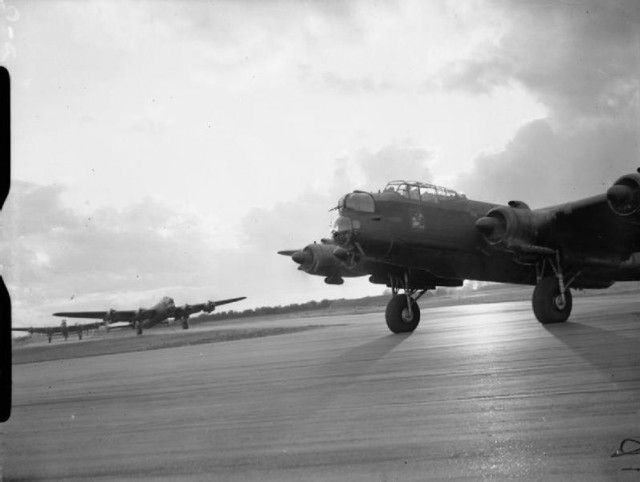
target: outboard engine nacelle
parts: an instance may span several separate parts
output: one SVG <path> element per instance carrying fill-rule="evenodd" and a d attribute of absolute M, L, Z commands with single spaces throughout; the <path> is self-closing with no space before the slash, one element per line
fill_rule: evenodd
<path fill-rule="evenodd" d="M 296 252 L 292 255 L 292 259 L 300 265 L 299 269 L 313 275 L 330 276 L 339 271 L 342 264 L 341 260 L 334 256 L 335 245 L 323 244 L 310 244 L 301 251 Z"/>
<path fill-rule="evenodd" d="M 511 201 L 508 206 L 500 206 L 492 209 L 483 217 L 476 221 L 476 227 L 482 234 L 489 244 L 508 250 L 535 245 L 539 232 L 551 219 L 552 215 L 543 211 L 532 211 L 525 203 L 518 201 Z"/>
<path fill-rule="evenodd" d="M 613 212 L 620 216 L 628 216 L 636 214 L 637 217 L 640 209 L 640 173 L 632 173 L 618 179 L 607 191 L 607 198 L 609 206 Z"/>
<path fill-rule="evenodd" d="M 320 243 L 314 243 L 307 245 L 303 250 L 288 250 L 278 251 L 279 254 L 291 257 L 294 262 L 299 265 L 298 269 L 312 275 L 324 276 L 326 284 L 342 284 L 342 277 L 355 277 L 362 276 L 368 273 L 367 269 L 358 260 L 351 251 L 338 246 L 331 240 L 324 240 Z"/>

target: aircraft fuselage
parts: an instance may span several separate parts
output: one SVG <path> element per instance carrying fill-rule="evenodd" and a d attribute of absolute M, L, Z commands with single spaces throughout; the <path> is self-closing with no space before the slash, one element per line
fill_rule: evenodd
<path fill-rule="evenodd" d="M 370 275 L 370 282 L 384 284 L 392 289 L 392 297 L 386 308 L 385 317 L 391 332 L 398 333 L 414 331 L 421 319 L 417 301 L 426 291 L 441 286 L 461 286 L 464 280 L 473 280 L 533 285 L 532 307 L 538 321 L 544 324 L 565 322 L 573 309 L 571 289 L 607 288 L 617 281 L 640 280 L 640 168 L 637 172 L 621 177 L 603 194 L 534 211 L 523 201 L 510 201 L 506 206 L 470 200 L 453 190 L 421 182 L 392 181 L 379 193 L 355 191 L 341 198 L 338 205 L 339 216 L 334 223 L 333 240 L 323 240 L 321 245 L 308 245 L 301 251 L 283 251 L 306 273 L 323 276 L 327 284 L 343 284 L 343 276 Z"/>
<path fill-rule="evenodd" d="M 339 216 L 334 225 L 334 239 L 339 246 L 347 247 L 364 261 L 374 260 L 396 266 L 427 271 L 437 278 L 462 280 L 466 279 L 483 281 L 535 285 L 537 280 L 535 263 L 525 254 L 518 255 L 493 248 L 486 243 L 476 224 L 488 212 L 499 205 L 470 200 L 462 196 L 434 196 L 429 199 L 412 199 L 393 192 L 370 193 L 355 192 L 344 197 L 339 204 Z M 590 246 L 593 253 L 591 265 L 581 266 L 581 272 L 573 286 L 577 288 L 606 288 L 616 281 L 640 279 L 640 257 L 632 254 L 624 263 L 618 259 L 607 262 L 605 248 L 598 250 L 598 246 Z M 566 258 L 571 261 L 569 251 Z M 434 284 L 440 284 L 436 278 Z"/>

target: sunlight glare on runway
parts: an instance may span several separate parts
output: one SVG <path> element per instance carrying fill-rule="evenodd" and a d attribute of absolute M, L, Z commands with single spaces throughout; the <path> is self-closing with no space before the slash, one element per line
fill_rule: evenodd
<path fill-rule="evenodd" d="M 413 334 L 393 335 L 387 331 L 383 313 L 351 314 L 308 318 L 242 322 L 244 327 L 325 325 L 321 328 L 268 337 L 19 364 L 15 366 L 15 393 L 12 419 L 2 426 L 2 475 L 8 480 L 153 480 L 287 481 L 454 480 L 483 478 L 541 480 L 613 480 L 633 461 L 609 456 L 623 439 L 640 435 L 639 325 L 631 309 L 637 306 L 635 294 L 622 298 L 593 297 L 581 301 L 571 322 L 549 328 L 537 322 L 527 302 L 422 308 L 422 322 Z M 126 343 L 129 338 L 117 338 L 114 344 Z"/>

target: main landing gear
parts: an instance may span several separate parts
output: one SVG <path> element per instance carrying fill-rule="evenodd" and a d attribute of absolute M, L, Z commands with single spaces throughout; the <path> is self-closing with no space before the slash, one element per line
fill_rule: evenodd
<path fill-rule="evenodd" d="M 143 331 L 142 321 L 138 320 L 136 320 L 134 325 L 136 332 L 137 335 L 142 335 Z"/>
<path fill-rule="evenodd" d="M 572 294 L 569 287 L 580 273 L 579 271 L 566 282 L 560 257 L 560 253 L 556 251 L 554 259 L 550 257 L 536 264 L 537 284 L 533 292 L 532 305 L 534 313 L 539 322 L 543 324 L 551 324 L 564 322 L 569 318 L 572 308 Z M 547 263 L 551 267 L 554 276 L 545 276 Z"/>
<path fill-rule="evenodd" d="M 397 280 L 392 280 L 391 286 L 393 295 L 386 308 L 385 315 L 387 326 L 395 334 L 401 333 L 414 332 L 420 321 L 420 310 L 417 301 L 427 290 L 422 290 L 408 289 L 407 275 L 405 277 L 404 287 L 398 286 Z M 405 294 L 399 294 L 399 289 L 404 289 Z"/>
<path fill-rule="evenodd" d="M 183 318 L 182 316 L 181 323 L 182 327 L 184 330 L 189 329 L 189 324 L 188 320 L 189 318 L 188 316 L 184 316 Z"/>

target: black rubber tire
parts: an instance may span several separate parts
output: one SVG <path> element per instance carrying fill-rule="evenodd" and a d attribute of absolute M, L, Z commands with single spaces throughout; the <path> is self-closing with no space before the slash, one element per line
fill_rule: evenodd
<path fill-rule="evenodd" d="M 568 288 L 565 292 L 565 305 L 562 307 L 558 305 L 560 292 L 557 279 L 553 277 L 547 277 L 542 279 L 534 289 L 532 300 L 532 305 L 534 313 L 539 322 L 543 324 L 552 324 L 565 322 L 569 318 L 572 308 L 572 293 Z"/>
<path fill-rule="evenodd" d="M 138 335 L 142 335 L 143 331 L 142 322 L 138 321 L 136 321 L 135 324 L 136 334 Z"/>
<path fill-rule="evenodd" d="M 411 320 L 408 320 L 403 317 L 403 311 L 406 317 L 407 303 L 407 295 L 394 295 L 387 305 L 385 315 L 387 326 L 394 333 L 405 333 L 414 331 L 420 322 L 420 310 L 417 302 L 412 300 L 411 304 L 412 316 Z"/>
<path fill-rule="evenodd" d="M 189 324 L 188 319 L 183 319 L 182 322 L 182 328 L 185 330 L 189 329 Z"/>

